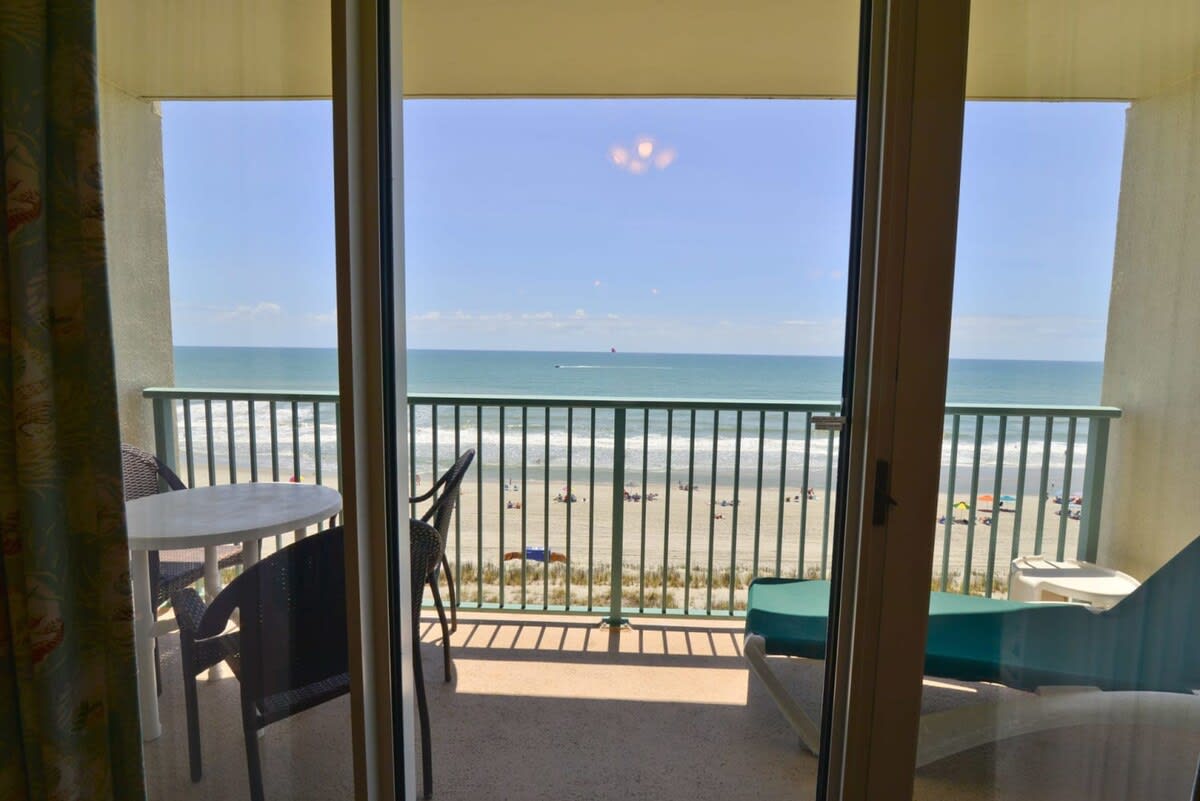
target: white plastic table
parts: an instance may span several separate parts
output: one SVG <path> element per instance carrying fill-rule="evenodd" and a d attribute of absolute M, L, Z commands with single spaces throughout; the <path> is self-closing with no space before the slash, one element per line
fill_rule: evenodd
<path fill-rule="evenodd" d="M 257 561 L 261 539 L 295 530 L 300 537 L 307 526 L 329 519 L 341 511 L 341 496 L 336 490 L 318 485 L 263 482 L 215 486 L 161 493 L 130 501 L 126 505 L 128 540 L 131 551 L 136 650 L 141 721 L 144 741 L 154 740 L 161 735 L 154 664 L 154 640 L 158 633 L 149 574 L 149 551 L 204 547 L 206 595 L 210 601 L 220 587 L 216 546 L 241 542 L 243 546 L 243 564 L 247 567 Z"/>
<path fill-rule="evenodd" d="M 1022 556 L 1012 562 L 1008 598 L 1021 601 L 1066 600 L 1085 602 L 1099 608 L 1110 608 L 1141 585 L 1136 579 L 1122 572 L 1082 561 L 1052 561 L 1040 556 Z"/>

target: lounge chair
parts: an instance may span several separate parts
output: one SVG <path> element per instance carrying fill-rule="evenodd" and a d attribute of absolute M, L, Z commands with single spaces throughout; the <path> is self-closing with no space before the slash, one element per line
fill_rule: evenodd
<path fill-rule="evenodd" d="M 1039 730 L 1115 721 L 1170 725 L 1200 732 L 1200 699 L 1191 692 L 1200 686 L 1200 539 L 1193 541 L 1122 601 L 1102 612 L 1080 604 L 1030 603 L 939 592 L 931 593 L 925 667 L 926 675 L 971 682 L 987 681 L 1038 694 L 994 704 L 976 704 L 922 717 L 917 765 L 923 765 L 981 744 Z M 769 667 L 768 655 L 824 659 L 830 586 L 828 582 L 763 578 L 751 582 L 744 649 L 748 662 L 809 750 L 818 753 L 819 728 Z M 1068 689 L 1108 692 L 1063 692 Z"/>

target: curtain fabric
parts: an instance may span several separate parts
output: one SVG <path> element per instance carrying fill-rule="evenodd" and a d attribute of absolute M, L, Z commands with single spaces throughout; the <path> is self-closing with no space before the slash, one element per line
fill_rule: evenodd
<path fill-rule="evenodd" d="M 132 611 L 121 486 L 118 430 L 99 174 L 98 89 L 94 0 L 0 0 L 0 131 L 2 135 L 5 227 L 0 247 L 0 716 L 0 799 L 131 799 L 144 797 L 133 643 Z"/>

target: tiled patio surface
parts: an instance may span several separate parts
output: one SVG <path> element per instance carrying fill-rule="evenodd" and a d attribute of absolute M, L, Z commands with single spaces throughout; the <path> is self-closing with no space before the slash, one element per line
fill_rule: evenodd
<path fill-rule="evenodd" d="M 456 668 L 451 683 L 442 683 L 440 631 L 432 618 L 425 620 L 423 657 L 432 714 L 435 800 L 566 799 L 653 799 L 657 801 L 811 798 L 816 766 L 744 664 L 739 621 L 635 619 L 633 628 L 613 633 L 594 626 L 599 616 L 541 617 L 463 612 L 452 642 Z M 923 801 L 938 799 L 1188 799 L 1200 736 L 1114 725 L 1100 732 L 1069 728 L 978 748 L 919 770 L 914 797 Z M 163 737 L 145 747 L 151 799 L 248 799 L 236 680 L 230 676 L 199 684 L 205 775 L 198 785 L 188 779 L 182 695 L 176 638 L 163 637 Z M 261 739 L 268 800 L 352 798 L 349 699 L 344 697 L 268 728 Z M 1009 690 L 990 686 L 938 683 L 926 686 L 926 709 L 1002 699 Z M 819 663 L 789 662 L 781 671 L 796 692 L 817 708 L 822 677 Z"/>

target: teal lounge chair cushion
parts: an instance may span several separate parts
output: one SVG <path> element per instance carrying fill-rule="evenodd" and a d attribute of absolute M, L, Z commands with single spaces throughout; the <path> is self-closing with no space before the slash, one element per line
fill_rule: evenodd
<path fill-rule="evenodd" d="M 1200 687 L 1200 640 L 1194 621 L 1200 608 L 1200 540 L 1195 540 L 1114 608 L 1100 613 L 1080 604 L 1026 603 L 941 592 L 931 593 L 925 668 L 926 675 L 969 681 L 992 681 L 1016 688 L 1033 690 L 1040 686 L 1084 685 L 1113 690 L 1151 690 L 1185 693 Z M 824 659 L 830 584 L 824 581 L 759 578 L 750 586 L 746 631 L 764 637 L 766 653 Z"/>

